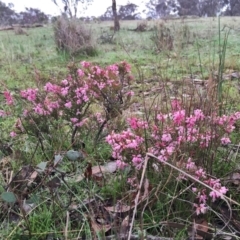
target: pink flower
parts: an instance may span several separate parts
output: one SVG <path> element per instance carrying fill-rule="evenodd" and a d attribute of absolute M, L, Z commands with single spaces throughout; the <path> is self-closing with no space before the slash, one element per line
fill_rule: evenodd
<path fill-rule="evenodd" d="M 81 127 L 87 123 L 89 119 L 87 118 L 83 119 L 83 120 L 79 122 L 74 124 L 75 126 L 80 127 Z"/>
<path fill-rule="evenodd" d="M 203 193 L 202 195 L 199 191 L 197 198 L 199 199 L 199 203 L 206 203 L 207 197 L 207 196 L 203 191 Z"/>
<path fill-rule="evenodd" d="M 215 191 L 211 191 L 209 194 L 209 195 L 212 199 L 212 203 L 213 202 L 218 198 L 222 198 L 224 194 L 225 195 L 227 193 L 228 189 L 224 186 L 223 187 L 221 186 L 220 188 L 216 188 L 216 189 Z"/>
<path fill-rule="evenodd" d="M 238 120 L 240 119 L 240 112 L 235 112 L 234 115 L 235 119 Z"/>
<path fill-rule="evenodd" d="M 221 194 L 226 194 L 228 190 L 225 186 L 224 186 L 220 188 L 219 191 Z"/>
<path fill-rule="evenodd" d="M 120 63 L 122 67 L 123 67 L 125 72 L 129 73 L 131 70 L 131 65 L 126 62 L 127 61 L 123 61 Z"/>
<path fill-rule="evenodd" d="M 127 184 L 128 182 L 132 187 L 136 187 L 137 186 L 136 181 L 136 177 L 132 178 L 128 178 L 127 180 Z"/>
<path fill-rule="evenodd" d="M 13 138 L 18 135 L 16 133 L 12 131 L 11 133 L 10 131 L 10 136 Z"/>
<path fill-rule="evenodd" d="M 115 64 L 111 65 L 110 64 L 107 68 L 107 70 L 109 70 L 113 72 L 118 72 L 118 66 Z"/>
<path fill-rule="evenodd" d="M 96 113 L 95 116 L 98 123 L 103 123 L 104 121 L 103 117 L 102 117 L 101 113 Z"/>
<path fill-rule="evenodd" d="M 33 108 L 35 112 L 36 113 L 40 115 L 47 115 L 48 113 L 49 112 L 45 111 L 41 104 L 38 104 L 34 107 Z"/>
<path fill-rule="evenodd" d="M 84 68 L 87 68 L 91 66 L 91 63 L 86 61 L 82 61 L 81 64 Z"/>
<path fill-rule="evenodd" d="M 68 94 L 69 87 L 63 87 L 65 88 L 61 88 L 61 93 L 64 97 L 65 96 Z"/>
<path fill-rule="evenodd" d="M 47 92 L 49 92 L 58 93 L 60 90 L 60 86 L 53 84 L 49 82 L 44 86 L 44 90 Z"/>
<path fill-rule="evenodd" d="M 136 129 L 138 128 L 137 120 L 138 119 L 133 117 L 129 119 L 128 120 L 131 128 L 135 130 Z"/>
<path fill-rule="evenodd" d="M 190 170 L 196 168 L 195 163 L 191 160 L 193 159 L 189 158 L 188 159 L 186 166 L 186 169 Z"/>
<path fill-rule="evenodd" d="M 101 75 L 102 71 L 102 69 L 98 66 L 94 66 L 92 69 L 93 73 L 97 75 Z"/>
<path fill-rule="evenodd" d="M 72 106 L 72 102 L 70 101 L 64 104 L 65 107 L 70 109 Z"/>
<path fill-rule="evenodd" d="M 166 116 L 161 113 L 156 116 L 157 120 L 162 121 L 160 122 L 165 122 L 163 121 L 167 118 L 164 117 Z"/>
<path fill-rule="evenodd" d="M 197 120 L 197 118 L 192 116 L 191 114 L 191 116 L 186 118 L 185 122 L 187 123 L 188 127 L 192 127 L 196 125 L 195 124 Z"/>
<path fill-rule="evenodd" d="M 202 214 L 200 213 L 205 214 L 206 213 L 208 209 L 206 205 L 202 203 L 203 204 L 199 204 L 199 205 L 194 203 L 194 207 L 197 208 L 195 210 L 197 215 Z"/>
<path fill-rule="evenodd" d="M 148 123 L 145 121 L 143 121 L 137 118 L 133 117 L 132 117 L 128 119 L 128 121 L 130 125 L 131 129 L 135 130 L 138 129 L 144 129 L 148 128 Z"/>
<path fill-rule="evenodd" d="M 138 166 L 141 165 L 142 161 L 143 162 L 142 156 L 140 154 L 138 155 L 133 155 L 132 161 L 134 166 Z"/>
<path fill-rule="evenodd" d="M 164 142 L 168 142 L 172 141 L 172 139 L 171 134 L 167 133 L 165 134 L 163 134 L 161 140 Z"/>
<path fill-rule="evenodd" d="M 180 110 L 173 113 L 173 120 L 176 125 L 180 125 L 185 119 L 185 110 Z"/>
<path fill-rule="evenodd" d="M 171 104 L 172 110 L 177 111 L 175 110 L 180 110 L 181 109 L 181 105 L 179 100 L 177 99 L 173 99 L 172 101 L 171 99 Z"/>
<path fill-rule="evenodd" d="M 76 118 L 70 118 L 70 119 L 72 123 L 75 123 L 79 120 Z"/>
<path fill-rule="evenodd" d="M 8 91 L 4 91 L 4 96 L 8 105 L 13 105 L 13 101 L 14 103 L 13 98 L 10 92 Z"/>
<path fill-rule="evenodd" d="M 167 154 L 170 156 L 174 153 L 175 149 L 175 147 L 173 146 L 167 146 L 166 149 Z"/>
<path fill-rule="evenodd" d="M 195 188 L 194 186 L 192 189 L 193 192 L 196 192 L 197 190 L 196 186 Z"/>
<path fill-rule="evenodd" d="M 221 137 L 221 143 L 224 145 L 226 145 L 232 142 L 231 141 L 228 137 L 223 137 L 222 139 Z"/>
<path fill-rule="evenodd" d="M 222 196 L 219 192 L 215 191 L 211 191 L 209 194 L 209 195 L 212 199 L 212 202 L 215 202 L 216 199 Z"/>
<path fill-rule="evenodd" d="M 197 120 L 203 120 L 205 117 L 201 109 L 196 109 L 195 111 L 194 109 L 194 114 Z"/>
<path fill-rule="evenodd" d="M 126 96 L 134 96 L 134 92 L 132 91 L 128 91 L 126 94 Z"/>
<path fill-rule="evenodd" d="M 60 107 L 58 101 L 52 102 L 45 101 L 46 108 L 50 111 L 48 112 L 52 112 L 54 109 L 58 109 Z"/>
<path fill-rule="evenodd" d="M 128 165 L 126 163 L 120 160 L 117 160 L 116 162 L 117 168 L 122 169 L 123 169 Z"/>
<path fill-rule="evenodd" d="M 65 79 L 61 81 L 62 85 L 67 86 L 68 85 L 68 81 L 69 80 Z"/>
<path fill-rule="evenodd" d="M 30 89 L 22 90 L 20 93 L 21 97 L 22 97 L 28 100 L 29 101 L 35 101 L 37 96 L 38 89 L 34 89 L 28 88 Z"/>
<path fill-rule="evenodd" d="M 199 168 L 195 173 L 196 177 L 199 178 L 206 178 L 206 172 L 201 168 Z"/>
<path fill-rule="evenodd" d="M 84 72 L 80 69 L 78 69 L 77 72 L 79 77 L 83 77 L 84 76 Z"/>
<path fill-rule="evenodd" d="M 4 117 L 7 116 L 6 112 L 2 110 L 0 110 L 0 117 Z"/>

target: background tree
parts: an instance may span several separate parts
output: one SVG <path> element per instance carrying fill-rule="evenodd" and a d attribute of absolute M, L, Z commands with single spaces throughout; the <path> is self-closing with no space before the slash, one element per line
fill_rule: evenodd
<path fill-rule="evenodd" d="M 157 16 L 156 10 L 156 6 L 159 4 L 159 0 L 148 0 L 150 1 L 146 2 L 146 6 L 145 4 L 147 11 L 147 16 L 152 18 L 156 18 Z"/>
<path fill-rule="evenodd" d="M 77 15 L 79 4 L 80 3 L 82 7 L 82 10 L 86 10 L 88 5 L 92 2 L 94 1 L 92 0 L 51 0 L 53 1 L 55 5 L 59 7 L 62 13 L 64 13 L 71 18 L 76 17 Z M 63 9 L 59 6 L 60 4 L 59 3 L 63 4 Z"/>
<path fill-rule="evenodd" d="M 137 5 L 132 3 L 128 3 L 128 4 L 120 6 L 118 13 L 119 17 L 123 20 L 132 20 L 136 19 L 140 17 L 140 13 L 138 12 L 137 11 L 138 7 Z"/>
<path fill-rule="evenodd" d="M 0 25 L 3 26 L 9 25 L 13 24 L 16 18 L 16 14 L 14 10 L 12 8 L 15 6 L 11 3 L 7 5 L 4 3 L 0 1 Z"/>
<path fill-rule="evenodd" d="M 180 16 L 191 15 L 195 15 L 199 16 L 200 12 L 199 5 L 199 1 L 202 1 L 200 0 L 178 0 L 178 6 L 177 8 L 179 17 Z"/>
<path fill-rule="evenodd" d="M 120 29 L 120 25 L 117 12 L 116 4 L 116 0 L 112 0 L 112 10 L 114 18 L 114 31 L 119 31 Z"/>
<path fill-rule="evenodd" d="M 147 15 L 153 18 L 160 17 L 168 15 L 178 14 L 180 16 L 189 15 L 206 16 L 204 15 L 211 16 L 215 16 L 221 14 L 232 16 L 236 16 L 240 15 L 240 0 L 148 0 L 146 4 Z"/>
<path fill-rule="evenodd" d="M 109 6 L 106 10 L 104 14 L 100 16 L 100 18 L 102 21 L 111 20 L 113 19 L 113 15 L 112 6 Z"/>
<path fill-rule="evenodd" d="M 240 16 L 240 0 L 224 0 L 224 3 L 226 7 L 226 12 L 225 10 L 224 15 L 229 16 Z"/>
<path fill-rule="evenodd" d="M 156 5 L 155 10 L 158 17 L 164 17 L 170 14 L 171 10 L 171 8 L 168 4 L 167 1 L 161 0 L 163 1 L 158 1 L 160 2 Z"/>
<path fill-rule="evenodd" d="M 146 5 L 145 5 L 147 9 L 147 16 L 154 18 L 168 16 L 166 15 L 175 14 L 177 13 L 177 1 L 175 0 L 148 0 L 150 1 L 146 2 Z"/>
<path fill-rule="evenodd" d="M 27 9 L 23 12 L 20 12 L 18 15 L 18 23 L 21 24 L 31 24 L 42 23 L 40 24 L 47 23 L 49 19 L 49 17 L 47 15 L 38 9 L 32 8 L 25 8 Z"/>

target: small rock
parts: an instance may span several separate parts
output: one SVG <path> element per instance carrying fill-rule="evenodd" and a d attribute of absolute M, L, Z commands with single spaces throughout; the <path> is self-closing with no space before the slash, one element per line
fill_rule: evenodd
<path fill-rule="evenodd" d="M 73 150 L 68 150 L 70 151 L 67 151 L 66 155 L 69 160 L 74 161 L 79 160 L 83 160 L 84 158 L 84 154 L 83 156 L 82 152 Z"/>

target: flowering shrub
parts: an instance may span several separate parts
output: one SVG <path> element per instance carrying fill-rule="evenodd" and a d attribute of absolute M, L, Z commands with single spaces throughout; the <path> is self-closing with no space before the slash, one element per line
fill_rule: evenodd
<path fill-rule="evenodd" d="M 205 115 L 201 109 L 194 109 L 187 114 L 185 109 L 181 105 L 181 103 L 174 100 L 172 103 L 172 111 L 166 114 L 158 113 L 153 121 L 148 123 L 140 119 L 133 117 L 129 119 L 129 128 L 125 131 L 118 133 L 113 132 L 105 138 L 107 143 L 111 145 L 112 151 L 112 156 L 117 159 L 118 167 L 121 168 L 129 164 L 140 169 L 147 152 L 154 154 L 161 163 L 168 161 L 175 165 L 180 165 L 186 171 L 190 173 L 197 179 L 207 184 L 216 191 L 210 191 L 207 196 L 207 190 L 201 186 L 193 188 L 198 200 L 194 205 L 197 214 L 201 213 L 205 213 L 207 209 L 206 202 L 209 198 L 213 201 L 227 193 L 227 188 L 221 185 L 220 180 L 209 177 L 206 171 L 209 164 L 210 157 L 206 157 L 210 149 L 216 149 L 220 146 L 230 143 L 230 134 L 234 129 L 234 125 L 240 118 L 240 112 L 229 115 L 218 116 L 216 112 L 211 115 Z M 182 178 L 186 178 L 184 175 Z M 202 159 L 204 157 L 207 159 Z"/>
<path fill-rule="evenodd" d="M 69 74 L 65 79 L 60 82 L 54 81 L 47 82 L 44 86 L 37 88 L 30 88 L 22 90 L 16 98 L 23 103 L 23 110 L 19 119 L 21 124 L 18 123 L 18 129 L 14 128 L 17 133 L 26 133 L 42 139 L 52 141 L 53 135 L 58 132 L 67 136 L 71 136 L 71 144 L 74 144 L 76 133 L 89 122 L 89 118 L 91 115 L 91 110 L 90 106 L 94 104 L 100 112 L 106 113 L 101 117 L 102 125 L 101 130 L 108 121 L 118 116 L 122 110 L 128 107 L 131 102 L 132 91 L 128 91 L 128 87 L 133 78 L 130 75 L 130 65 L 125 62 L 108 66 L 105 69 L 87 62 L 83 61 L 80 69 L 74 64 L 69 64 Z M 7 104 L 14 107 L 15 101 L 9 91 L 5 91 L 4 96 Z M 0 116 L 6 116 L 5 112 L 1 109 Z M 16 136 L 15 132 L 10 132 L 12 137 Z M 97 131 L 98 136 L 101 133 Z M 22 131 L 16 131 L 20 129 Z"/>

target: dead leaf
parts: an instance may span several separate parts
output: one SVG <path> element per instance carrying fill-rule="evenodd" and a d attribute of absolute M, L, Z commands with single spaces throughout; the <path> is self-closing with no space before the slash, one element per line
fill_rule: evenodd
<path fill-rule="evenodd" d="M 129 229 L 130 222 L 129 217 L 129 215 L 127 215 L 123 220 L 121 224 L 120 230 L 120 234 L 127 234 Z"/>
<path fill-rule="evenodd" d="M 236 172 L 232 174 L 231 179 L 232 179 L 234 184 L 238 185 L 240 182 L 240 173 Z"/>
<path fill-rule="evenodd" d="M 209 228 L 208 227 L 208 222 L 205 220 L 199 221 L 199 220 L 195 222 L 195 219 L 192 227 L 192 231 L 189 231 L 190 236 L 189 234 L 190 239 L 192 236 L 195 239 L 202 240 L 204 239 L 202 235 L 197 234 L 197 232 L 207 233 Z"/>
<path fill-rule="evenodd" d="M 59 187 L 61 186 L 61 181 L 59 177 L 55 177 L 49 181 L 46 185 L 49 187 L 50 191 L 54 191 L 55 190 Z"/>
<path fill-rule="evenodd" d="M 30 213 L 35 206 L 35 204 L 34 203 L 30 204 L 25 202 L 27 201 L 24 201 L 22 207 L 26 214 Z"/>
<path fill-rule="evenodd" d="M 103 207 L 108 211 L 116 213 L 122 213 L 127 212 L 133 208 L 134 206 L 135 205 L 129 206 L 124 204 L 119 201 L 115 206 Z"/>
<path fill-rule="evenodd" d="M 146 197 L 147 199 L 149 195 L 150 183 L 149 185 L 149 181 L 146 177 L 144 184 L 144 192 L 141 199 L 142 199 L 142 201 L 146 199 Z"/>
<path fill-rule="evenodd" d="M 29 178 L 29 180 L 27 186 L 31 186 L 31 185 L 34 181 L 38 175 L 38 173 L 39 172 L 36 171 L 32 172 L 32 173 Z"/>
<path fill-rule="evenodd" d="M 75 182 L 79 182 L 83 180 L 84 179 L 84 175 L 82 174 L 80 175 L 78 175 L 75 180 Z"/>
<path fill-rule="evenodd" d="M 112 161 L 108 162 L 108 163 L 104 165 L 105 169 L 106 172 L 110 173 L 114 173 L 117 169 L 117 165 L 116 161 Z"/>
<path fill-rule="evenodd" d="M 100 224 L 96 222 L 95 218 L 91 215 L 90 218 L 91 226 L 92 228 L 96 234 L 100 232 L 104 232 L 104 233 L 110 230 L 111 229 L 111 225 L 109 224 Z"/>
<path fill-rule="evenodd" d="M 225 180 L 224 181 L 225 184 L 230 183 L 234 183 L 232 184 L 239 185 L 240 183 L 240 174 L 239 172 L 235 172 L 227 176 Z"/>
<path fill-rule="evenodd" d="M 107 173 L 113 173 L 117 170 L 117 166 L 116 161 L 111 161 L 103 165 L 99 166 L 95 166 L 91 167 L 91 176 L 96 180 L 98 180 L 98 178 L 102 178 L 102 174 Z M 87 168 L 85 172 L 85 173 L 78 176 L 77 177 L 75 181 L 75 182 L 79 182 L 83 180 L 85 176 L 85 174 L 90 174 L 90 172 L 88 173 L 86 172 L 87 170 Z M 90 166 L 87 167 L 89 167 L 89 171 L 90 170 Z"/>

